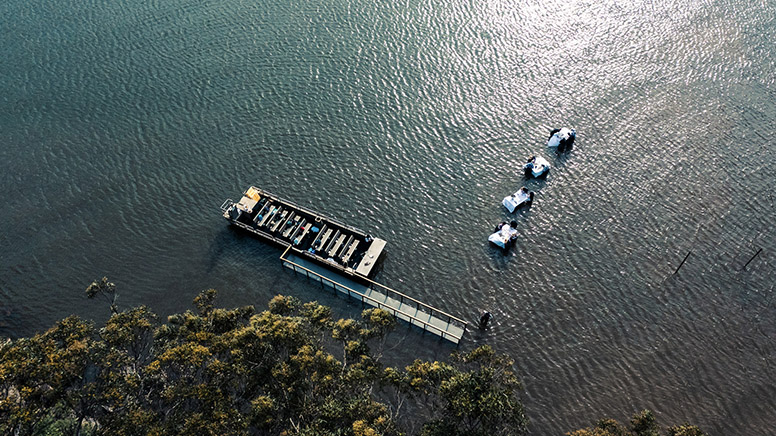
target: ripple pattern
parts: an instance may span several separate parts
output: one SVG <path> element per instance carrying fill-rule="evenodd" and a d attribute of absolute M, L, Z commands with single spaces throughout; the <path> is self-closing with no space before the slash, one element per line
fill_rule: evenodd
<path fill-rule="evenodd" d="M 359 308 L 319 292 L 315 286 L 281 271 L 277 250 L 227 228 L 215 208 L 252 183 L 375 233 L 390 242 L 377 280 L 472 321 L 486 308 L 496 316 L 490 330 L 471 332 L 462 348 L 487 343 L 515 357 L 523 375 L 532 435 L 559 434 L 591 424 L 590 419 L 607 416 L 623 420 L 643 407 L 653 409 L 666 424 L 693 422 L 715 435 L 772 434 L 776 413 L 776 329 L 774 236 L 776 161 L 771 156 L 776 120 L 776 5 L 733 0 L 646 2 L 532 0 L 469 2 L 438 0 L 316 2 L 308 0 L 117 2 L 57 2 L 9 0 L 0 4 L 0 197 L 0 334 L 13 337 L 33 334 L 72 312 L 102 323 L 109 314 L 82 294 L 88 282 L 105 274 L 119 285 L 122 305 L 147 304 L 162 314 L 185 310 L 201 288 L 220 288 L 225 304 L 264 304 L 278 291 L 321 301 L 348 315 Z M 507 256 L 485 245 L 490 228 L 508 216 L 499 200 L 524 184 L 539 194 L 533 206 L 512 216 L 519 222 L 520 241 Z M 417 357 L 440 358 L 451 350 L 427 337 L 398 331 L 397 363 Z M 566 125 L 578 129 L 576 148 L 566 156 L 553 156 L 543 147 L 550 129 Z M 548 156 L 554 168 L 545 181 L 523 181 L 520 163 L 531 154 Z"/>

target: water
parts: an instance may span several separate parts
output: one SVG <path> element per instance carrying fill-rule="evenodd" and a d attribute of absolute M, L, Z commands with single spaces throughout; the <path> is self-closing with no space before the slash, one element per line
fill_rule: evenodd
<path fill-rule="evenodd" d="M 370 231 L 390 242 L 377 280 L 473 322 L 485 308 L 496 315 L 488 332 L 470 332 L 461 348 L 487 343 L 515 357 L 523 377 L 532 435 L 562 434 L 606 415 L 622 420 L 641 408 L 654 409 L 663 424 L 696 423 L 714 435 L 776 435 L 776 326 L 775 277 L 773 132 L 776 128 L 776 3 L 735 1 L 605 2 L 576 1 L 454 2 L 443 0 L 388 2 L 343 0 L 338 2 L 288 1 L 53 2 L 8 0 L 0 4 L 0 142 L 0 334 L 13 337 L 33 334 L 72 312 L 102 323 L 109 313 L 104 303 L 85 299 L 83 291 L 91 280 L 106 275 L 120 286 L 120 306 L 146 304 L 162 315 L 185 310 L 199 290 L 219 288 L 223 305 L 255 304 L 260 308 L 278 292 L 319 300 L 345 315 L 358 313 L 358 305 L 333 297 L 280 269 L 279 251 L 228 228 L 216 208 L 251 183 Z M 491 226 L 508 217 L 499 200 L 521 186 L 519 163 L 532 153 L 546 156 L 554 166 L 548 180 L 527 183 L 539 193 L 532 209 L 515 214 L 521 237 L 516 249 L 506 257 L 484 243 Z M 451 347 L 402 328 L 390 353 L 397 362 L 446 356 Z M 558 159 L 543 148 L 550 129 L 566 125 L 578 129 L 573 153 Z"/>

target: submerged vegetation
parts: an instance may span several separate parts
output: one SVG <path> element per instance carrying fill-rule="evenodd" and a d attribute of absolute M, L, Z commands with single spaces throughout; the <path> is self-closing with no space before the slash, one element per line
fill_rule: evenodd
<path fill-rule="evenodd" d="M 0 435 L 338 435 L 367 436 L 416 434 L 424 436 L 501 436 L 526 434 L 528 422 L 518 395 L 521 388 L 511 359 L 496 354 L 489 346 L 481 346 L 467 353 L 454 352 L 447 361 L 415 361 L 401 368 L 381 364 L 382 346 L 396 321 L 389 313 L 378 309 L 363 310 L 361 319 L 334 319 L 331 309 L 316 302 L 302 303 L 293 297 L 275 296 L 267 310 L 257 313 L 252 305 L 229 309 L 215 307 L 216 290 L 204 291 L 193 300 L 196 310 L 170 316 L 163 322 L 145 306 L 118 311 L 116 286 L 105 278 L 89 285 L 86 296 L 105 298 L 112 315 L 101 329 L 73 315 L 62 320 L 42 334 L 0 343 Z M 657 436 L 662 435 L 650 411 L 635 415 L 628 429 L 614 420 L 601 420 L 596 427 L 574 431 L 569 436 Z M 704 436 L 696 426 L 669 427 L 667 436 Z"/>

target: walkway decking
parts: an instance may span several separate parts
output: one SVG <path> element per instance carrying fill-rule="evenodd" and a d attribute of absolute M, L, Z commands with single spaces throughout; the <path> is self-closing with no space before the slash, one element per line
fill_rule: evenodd
<path fill-rule="evenodd" d="M 314 280 L 341 293 L 360 300 L 364 303 L 374 307 L 380 308 L 392 313 L 395 317 L 452 342 L 458 344 L 467 328 L 468 323 L 444 312 L 378 283 L 369 280 L 364 284 L 349 279 L 294 254 L 294 249 L 290 247 L 280 257 L 283 266 Z"/>

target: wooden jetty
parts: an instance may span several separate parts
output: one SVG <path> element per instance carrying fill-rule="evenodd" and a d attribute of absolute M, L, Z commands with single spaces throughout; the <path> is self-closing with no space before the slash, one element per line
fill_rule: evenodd
<path fill-rule="evenodd" d="M 368 279 L 358 282 L 339 276 L 300 256 L 299 250 L 289 246 L 280 258 L 283 266 L 320 283 L 322 287 L 326 286 L 337 292 L 360 300 L 365 304 L 388 311 L 397 318 L 430 333 L 434 334 L 453 343 L 458 344 L 469 327 L 467 322 L 381 284 Z"/>

